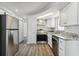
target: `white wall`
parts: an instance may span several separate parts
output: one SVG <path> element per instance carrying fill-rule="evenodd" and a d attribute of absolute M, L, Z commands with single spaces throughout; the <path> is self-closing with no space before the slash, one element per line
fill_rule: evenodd
<path fill-rule="evenodd" d="M 24 36 L 27 36 L 27 23 L 23 23 L 23 24 Z"/>
<path fill-rule="evenodd" d="M 23 34 L 24 40 L 28 41 L 27 40 L 27 22 L 24 22 L 23 25 Z"/>
<path fill-rule="evenodd" d="M 23 22 L 21 21 L 19 21 L 19 42 L 20 42 L 24 39 L 23 36 Z"/>
<path fill-rule="evenodd" d="M 5 11 L 4 11 L 0 9 L 0 14 L 4 14 Z"/>
<path fill-rule="evenodd" d="M 37 19 L 34 17 L 29 17 L 28 20 L 28 36 L 27 43 L 36 43 L 36 39 L 37 29 Z"/>

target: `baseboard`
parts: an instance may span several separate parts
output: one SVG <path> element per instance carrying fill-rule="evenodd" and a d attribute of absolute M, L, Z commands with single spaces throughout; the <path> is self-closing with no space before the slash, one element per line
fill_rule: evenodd
<path fill-rule="evenodd" d="M 36 42 L 27 42 L 27 44 L 36 44 Z"/>

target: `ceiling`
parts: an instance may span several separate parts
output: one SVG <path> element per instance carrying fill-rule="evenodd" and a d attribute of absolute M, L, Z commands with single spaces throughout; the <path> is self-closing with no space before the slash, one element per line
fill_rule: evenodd
<path fill-rule="evenodd" d="M 0 2 L 0 8 L 6 9 L 9 10 L 17 15 L 22 17 L 35 15 L 46 11 L 47 10 L 51 8 L 54 9 L 60 9 L 68 3 L 66 2 L 61 3 L 63 2 Z"/>

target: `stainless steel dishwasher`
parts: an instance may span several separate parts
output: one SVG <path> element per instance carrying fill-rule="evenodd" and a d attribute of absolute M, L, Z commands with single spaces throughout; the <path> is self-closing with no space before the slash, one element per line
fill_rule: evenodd
<path fill-rule="evenodd" d="M 52 35 L 52 42 L 53 52 L 55 56 L 58 56 L 58 43 L 59 45 L 58 41 L 59 43 L 59 38 L 56 36 Z"/>

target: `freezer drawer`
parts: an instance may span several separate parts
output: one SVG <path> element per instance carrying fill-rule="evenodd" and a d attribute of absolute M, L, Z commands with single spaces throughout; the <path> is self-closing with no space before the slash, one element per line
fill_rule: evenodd
<path fill-rule="evenodd" d="M 19 43 L 18 34 L 18 30 L 6 30 L 6 39 L 7 37 L 6 42 L 6 48 L 7 52 L 6 50 L 7 54 L 8 55 L 16 55 L 14 54 L 18 51 L 19 47 Z"/>

